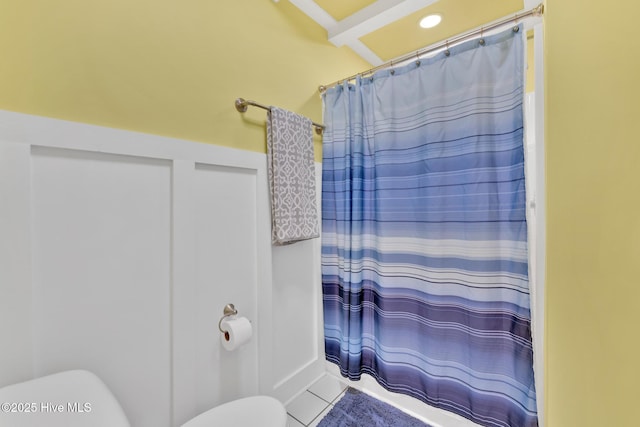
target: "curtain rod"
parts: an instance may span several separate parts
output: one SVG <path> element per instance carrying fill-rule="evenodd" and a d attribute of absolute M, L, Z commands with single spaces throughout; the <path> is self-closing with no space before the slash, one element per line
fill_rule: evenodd
<path fill-rule="evenodd" d="M 404 55 L 396 58 L 365 71 L 334 82 L 327 85 L 321 85 L 317 88 L 321 93 L 325 92 L 327 89 L 355 79 L 359 76 L 364 77 L 382 69 L 386 69 L 413 59 L 418 59 L 424 55 L 435 52 L 444 48 L 448 50 L 451 46 L 456 45 L 482 35 L 485 32 L 491 31 L 511 23 L 518 23 L 518 20 L 533 17 L 541 17 L 544 13 L 544 6 L 542 3 L 532 9 L 520 14 L 516 13 L 513 17 L 505 18 L 495 22 L 487 26 L 461 34 L 445 41 L 424 49 L 419 50 L 413 53 Z"/>
<path fill-rule="evenodd" d="M 247 111 L 249 105 L 257 107 L 269 111 L 272 109 L 270 107 L 251 100 L 246 100 L 243 98 L 237 98 L 235 101 L 235 107 L 237 111 L 243 113 Z M 315 128 L 317 134 L 321 136 L 325 126 L 312 121 L 312 124 Z"/>

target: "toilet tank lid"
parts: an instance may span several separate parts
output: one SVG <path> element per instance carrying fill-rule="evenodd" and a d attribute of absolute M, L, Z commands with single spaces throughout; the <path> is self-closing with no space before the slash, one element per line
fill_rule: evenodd
<path fill-rule="evenodd" d="M 45 425 L 49 427 L 84 427 L 88 425 L 99 427 L 131 427 L 119 403 L 101 379 L 91 372 L 84 370 L 72 370 L 45 376 L 0 388 L 0 402 L 16 403 L 15 412 L 9 411 L 0 411 L 0 425 L 10 425 L 14 427 L 40 427 Z M 20 401 L 24 406 L 20 408 L 16 406 Z M 25 403 L 29 403 L 29 409 L 24 408 Z"/>
<path fill-rule="evenodd" d="M 246 398 L 235 400 L 213 408 L 199 415 L 181 426 L 184 427 L 199 427 L 226 426 L 226 425 L 238 427 L 286 427 L 287 421 L 287 417 L 285 407 L 275 398 L 268 396 L 255 396 Z"/>

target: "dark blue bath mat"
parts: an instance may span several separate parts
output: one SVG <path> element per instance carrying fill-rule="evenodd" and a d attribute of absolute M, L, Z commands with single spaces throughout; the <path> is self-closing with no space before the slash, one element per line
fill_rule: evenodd
<path fill-rule="evenodd" d="M 410 416 L 396 408 L 352 388 L 348 388 L 346 393 L 320 422 L 317 427 L 429 427 L 428 425 L 417 419 Z"/>

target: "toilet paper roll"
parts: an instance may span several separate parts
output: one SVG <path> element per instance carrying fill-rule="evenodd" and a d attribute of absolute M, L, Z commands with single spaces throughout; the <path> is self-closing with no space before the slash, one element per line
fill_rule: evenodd
<path fill-rule="evenodd" d="M 226 351 L 232 351 L 251 340 L 252 334 L 252 326 L 249 320 L 244 317 L 237 317 L 231 318 L 222 319 L 221 325 L 221 329 L 227 332 L 221 334 L 221 342 Z"/>

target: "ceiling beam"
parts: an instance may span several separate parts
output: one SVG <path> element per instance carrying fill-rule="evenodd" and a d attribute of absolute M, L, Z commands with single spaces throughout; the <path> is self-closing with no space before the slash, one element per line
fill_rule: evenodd
<path fill-rule="evenodd" d="M 374 3 L 347 17 L 328 29 L 328 38 L 335 46 L 341 46 L 359 38 L 408 15 L 432 4 L 439 0 L 379 0 Z"/>

